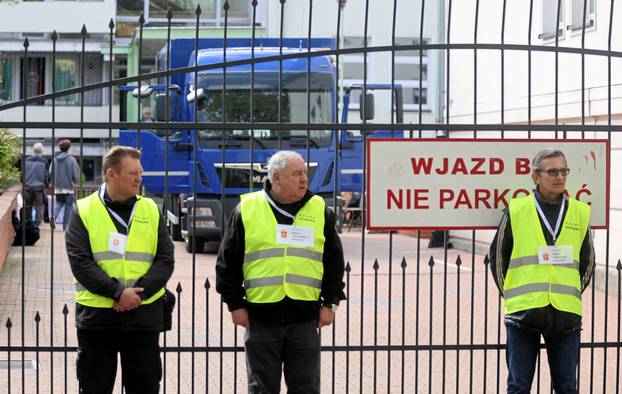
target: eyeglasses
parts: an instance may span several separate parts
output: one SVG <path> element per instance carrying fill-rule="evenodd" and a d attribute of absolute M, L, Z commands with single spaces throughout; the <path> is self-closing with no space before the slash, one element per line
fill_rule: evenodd
<path fill-rule="evenodd" d="M 568 176 L 570 172 L 570 168 L 551 168 L 546 170 L 542 169 L 537 169 L 537 172 L 541 173 L 545 172 L 548 176 L 552 177 L 556 177 L 560 174 L 563 176 Z"/>

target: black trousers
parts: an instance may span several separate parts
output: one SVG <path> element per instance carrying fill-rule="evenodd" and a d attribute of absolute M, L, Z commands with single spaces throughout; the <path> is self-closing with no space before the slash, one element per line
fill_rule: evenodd
<path fill-rule="evenodd" d="M 134 331 L 128 332 L 116 330 L 92 330 L 78 329 L 77 333 L 78 341 L 77 376 L 80 387 L 80 393 L 91 394 L 107 394 L 112 393 L 117 369 L 117 354 L 121 355 L 122 382 L 127 394 L 139 393 L 144 394 L 159 393 L 159 385 L 162 375 L 162 369 L 159 351 L 159 331 Z"/>
<path fill-rule="evenodd" d="M 251 327 L 245 331 L 245 346 L 249 394 L 280 394 L 281 376 L 283 372 L 288 394 L 320 394 L 320 340 L 315 321 L 295 324 L 268 324 L 251 318 Z"/>

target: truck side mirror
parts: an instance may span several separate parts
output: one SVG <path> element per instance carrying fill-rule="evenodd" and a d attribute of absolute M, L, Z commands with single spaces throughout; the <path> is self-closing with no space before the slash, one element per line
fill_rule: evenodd
<path fill-rule="evenodd" d="M 374 97 L 372 93 L 367 93 L 365 94 L 361 94 L 359 102 L 360 104 L 359 110 L 360 114 L 360 120 L 372 120 L 375 116 Z"/>
<path fill-rule="evenodd" d="M 394 99 L 396 115 L 395 122 L 401 125 L 404 121 L 403 108 L 403 91 L 402 87 L 395 87 L 395 97 Z"/>
<path fill-rule="evenodd" d="M 206 97 L 206 96 L 205 92 L 203 88 L 199 88 L 191 91 L 187 94 L 186 99 L 188 103 L 190 103 L 196 101 L 197 108 L 200 109 L 205 105 Z"/>
<path fill-rule="evenodd" d="M 155 97 L 156 110 L 155 108 L 156 121 L 169 121 L 172 117 L 173 105 L 172 107 L 173 102 L 172 97 L 169 101 L 168 117 L 167 119 L 166 112 L 166 93 L 158 93 Z"/>

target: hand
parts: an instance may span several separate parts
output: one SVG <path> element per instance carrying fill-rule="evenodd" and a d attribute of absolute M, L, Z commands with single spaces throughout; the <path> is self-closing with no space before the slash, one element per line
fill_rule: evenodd
<path fill-rule="evenodd" d="M 231 315 L 232 321 L 234 325 L 238 325 L 244 327 L 248 329 L 250 328 L 250 321 L 249 319 L 247 310 L 245 308 L 241 308 L 235 310 L 231 312 Z"/>
<path fill-rule="evenodd" d="M 115 301 L 113 305 L 113 309 L 118 312 L 124 312 L 133 310 L 137 308 L 141 305 L 142 301 L 139 294 L 145 290 L 142 288 L 125 288 L 122 293 L 118 301 Z"/>
<path fill-rule="evenodd" d="M 329 308 L 322 306 L 320 309 L 318 322 L 317 323 L 317 327 L 320 328 L 331 325 L 334 319 L 334 312 Z"/>

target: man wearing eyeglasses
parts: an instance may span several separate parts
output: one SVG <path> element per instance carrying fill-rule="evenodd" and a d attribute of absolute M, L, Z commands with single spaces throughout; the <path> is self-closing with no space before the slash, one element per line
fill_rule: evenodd
<path fill-rule="evenodd" d="M 579 353 L 582 306 L 581 294 L 588 285 L 594 268 L 594 251 L 589 227 L 590 207 L 585 203 L 564 196 L 567 178 L 570 172 L 563 152 L 555 149 L 543 149 L 533 159 L 531 176 L 536 186 L 531 195 L 511 200 L 509 206 L 504 213 L 490 250 L 490 266 L 494 280 L 504 299 L 507 336 L 508 393 L 529 393 L 531 387 L 540 346 L 540 336 L 544 337 L 553 388 L 556 393 L 577 393 L 576 371 Z"/>

